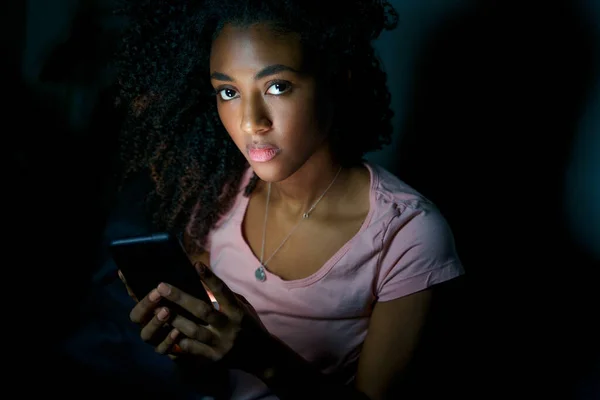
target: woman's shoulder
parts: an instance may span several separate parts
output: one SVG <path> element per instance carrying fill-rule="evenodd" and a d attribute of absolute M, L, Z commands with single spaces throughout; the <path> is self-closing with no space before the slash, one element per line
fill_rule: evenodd
<path fill-rule="evenodd" d="M 425 288 L 433 284 L 442 282 L 461 275 L 464 271 L 456 250 L 453 233 L 447 221 L 437 207 L 429 200 L 390 172 L 379 166 L 369 165 L 373 175 L 372 190 L 372 198 L 376 211 L 372 223 L 381 234 L 377 235 L 381 248 L 379 260 L 380 279 L 378 284 L 380 300 L 387 301 Z"/>
<path fill-rule="evenodd" d="M 430 207 L 434 206 L 432 202 L 414 188 L 380 165 L 369 163 L 365 164 L 371 173 L 371 195 L 377 205 L 392 205 L 406 207 L 406 206 L 421 207 Z"/>
<path fill-rule="evenodd" d="M 382 222 L 381 226 L 385 228 L 388 234 L 402 230 L 404 232 L 411 226 L 418 226 L 420 231 L 424 233 L 432 233 L 444 231 L 448 231 L 447 222 L 435 204 L 415 189 L 381 166 L 371 164 L 367 164 L 372 176 L 371 189 L 371 204 L 373 208 L 373 218 Z"/>

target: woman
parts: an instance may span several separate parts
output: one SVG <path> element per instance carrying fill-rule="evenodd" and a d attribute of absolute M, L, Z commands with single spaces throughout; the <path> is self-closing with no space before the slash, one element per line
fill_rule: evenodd
<path fill-rule="evenodd" d="M 435 285 L 463 274 L 455 249 L 451 232 L 437 209 L 426 199 L 382 168 L 363 162 L 363 156 L 389 142 L 392 133 L 390 103 L 385 77 L 370 42 L 396 23 L 397 15 L 387 1 L 290 1 L 213 0 L 201 2 L 137 2 L 126 11 L 134 22 L 125 40 L 120 62 L 122 93 L 119 102 L 131 108 L 123 136 L 123 158 L 127 174 L 148 169 L 156 185 L 150 196 L 158 227 L 183 233 L 184 242 L 204 281 L 219 303 L 219 311 L 164 282 L 133 308 L 130 318 L 141 325 L 144 340 L 152 341 L 160 327 L 167 323 L 174 329 L 156 349 L 169 354 L 177 343 L 178 351 L 209 360 L 222 361 L 257 375 L 282 398 L 331 396 L 345 398 L 364 395 L 372 399 L 395 398 L 398 384 L 406 370 L 428 312 Z M 182 305 L 210 324 L 200 327 L 157 304 L 162 297 Z"/>

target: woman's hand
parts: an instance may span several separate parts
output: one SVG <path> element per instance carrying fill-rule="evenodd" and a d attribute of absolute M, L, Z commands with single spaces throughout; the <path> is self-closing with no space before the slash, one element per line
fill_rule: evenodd
<path fill-rule="evenodd" d="M 200 263 L 197 268 L 202 280 L 214 296 L 219 305 L 219 310 L 215 309 L 212 305 L 194 297 L 167 283 L 162 283 L 134 307 L 130 315 L 131 320 L 143 326 L 141 333 L 142 339 L 151 343 L 162 328 L 167 324 L 174 329 L 155 348 L 160 353 L 169 353 L 176 341 L 181 352 L 217 362 L 228 355 L 228 360 L 236 366 L 241 367 L 241 363 L 252 350 L 253 338 L 264 338 L 267 333 L 256 312 L 244 298 L 234 293 L 208 268 Z M 172 314 L 168 307 L 157 307 L 161 297 L 180 306 L 208 325 L 200 325 L 181 316 Z M 241 333 L 247 340 L 239 341 Z"/>
<path fill-rule="evenodd" d="M 157 351 L 164 354 L 169 352 L 178 353 L 182 352 L 177 345 L 176 341 L 179 336 L 179 332 L 171 327 L 168 322 L 169 316 L 169 310 L 164 307 L 159 307 L 160 296 L 156 288 L 140 301 L 137 298 L 128 285 L 121 271 L 118 272 L 119 277 L 125 286 L 129 295 L 136 303 L 130 314 L 130 319 L 138 324 L 142 326 L 140 337 L 146 342 L 155 345 Z M 173 359 L 177 356 L 168 354 Z"/>

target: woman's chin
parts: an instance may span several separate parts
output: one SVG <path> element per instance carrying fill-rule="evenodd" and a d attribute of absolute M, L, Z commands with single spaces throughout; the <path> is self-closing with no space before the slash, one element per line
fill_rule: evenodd
<path fill-rule="evenodd" d="M 282 181 L 289 177 L 293 171 L 289 171 L 290 169 L 289 167 L 287 168 L 279 162 L 277 163 L 275 159 L 267 162 L 257 162 L 249 160 L 251 167 L 258 177 L 262 180 L 266 182 L 273 182 L 273 183 Z"/>

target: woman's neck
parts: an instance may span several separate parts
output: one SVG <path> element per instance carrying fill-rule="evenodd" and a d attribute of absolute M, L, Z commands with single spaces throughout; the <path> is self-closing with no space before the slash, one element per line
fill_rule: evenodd
<path fill-rule="evenodd" d="M 272 183 L 271 193 L 271 200 L 288 209 L 290 213 L 300 215 L 309 210 L 317 200 L 327 189 L 336 177 L 341 178 L 337 173 L 341 171 L 339 164 L 334 162 L 328 149 L 323 149 L 323 151 L 318 151 L 297 171 L 291 176 L 280 182 Z M 330 190 L 333 191 L 334 184 Z"/>

